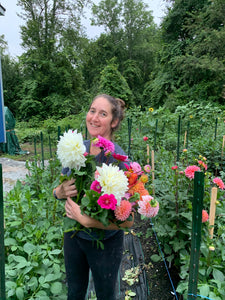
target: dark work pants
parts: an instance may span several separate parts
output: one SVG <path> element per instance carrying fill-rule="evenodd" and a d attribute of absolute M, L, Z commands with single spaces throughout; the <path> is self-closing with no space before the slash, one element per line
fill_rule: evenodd
<path fill-rule="evenodd" d="M 115 292 L 115 288 L 118 272 L 122 258 L 123 252 L 123 238 L 124 234 L 123 231 L 118 231 L 115 235 L 103 241 L 104 245 L 104 250 L 96 247 L 96 242 L 80 238 L 76 236 L 71 238 L 72 233 L 70 232 L 64 234 L 64 251 L 65 263 L 68 287 L 68 300 L 84 300 L 87 290 L 89 278 L 89 267 L 91 270 L 95 287 L 96 294 L 98 300 L 115 300 L 116 297 Z"/>

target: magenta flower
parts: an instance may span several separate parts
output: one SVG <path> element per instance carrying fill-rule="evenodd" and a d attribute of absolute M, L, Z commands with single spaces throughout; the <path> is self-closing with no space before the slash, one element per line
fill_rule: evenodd
<path fill-rule="evenodd" d="M 125 221 L 130 215 L 132 210 L 132 205 L 129 201 L 125 200 L 121 200 L 120 205 L 116 207 L 115 211 L 114 211 L 116 219 L 121 221 Z"/>
<path fill-rule="evenodd" d="M 116 208 L 117 201 L 114 195 L 113 194 L 107 195 L 109 194 L 105 194 L 101 196 L 100 196 L 97 202 L 100 206 L 100 207 L 104 209 L 108 209 L 115 210 Z"/>
<path fill-rule="evenodd" d="M 138 213 L 146 217 L 154 217 L 158 214 L 159 208 L 159 204 L 152 196 L 148 195 L 144 196 L 142 196 L 142 200 L 138 201 L 139 208 L 138 209 Z"/>
<path fill-rule="evenodd" d="M 200 171 L 200 167 L 199 167 L 195 165 L 190 165 L 192 166 L 188 166 L 185 170 L 185 176 L 189 178 L 190 179 L 194 179 L 194 175 L 195 171 Z"/>
<path fill-rule="evenodd" d="M 123 161 L 123 162 L 128 160 L 128 156 L 118 154 L 114 153 L 112 155 L 116 160 Z"/>
<path fill-rule="evenodd" d="M 97 180 L 94 180 L 91 185 L 90 188 L 90 189 L 95 191 L 99 193 L 101 193 L 101 190 L 102 188 L 100 184 Z"/>
<path fill-rule="evenodd" d="M 146 137 L 145 135 L 143 138 L 144 141 L 147 141 L 148 139 L 147 135 Z"/>
<path fill-rule="evenodd" d="M 178 169 L 178 166 L 174 165 L 176 166 L 172 166 L 171 169 L 174 170 Z"/>
<path fill-rule="evenodd" d="M 149 165 L 145 165 L 144 168 L 145 172 L 149 173 L 151 170 L 151 166 Z"/>
<path fill-rule="evenodd" d="M 223 179 L 221 179 L 218 177 L 217 177 L 213 179 L 213 183 L 215 183 L 222 191 L 225 187 L 225 185 L 222 180 Z"/>
<path fill-rule="evenodd" d="M 98 147 L 106 151 L 110 151 L 109 152 L 113 153 L 115 149 L 114 144 L 110 141 L 104 138 L 99 135 L 98 136 L 98 137 L 93 140 L 93 146 L 94 146 Z"/>

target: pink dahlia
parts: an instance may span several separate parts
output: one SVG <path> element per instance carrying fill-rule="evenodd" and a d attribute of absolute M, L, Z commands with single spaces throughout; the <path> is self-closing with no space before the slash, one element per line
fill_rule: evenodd
<path fill-rule="evenodd" d="M 101 207 L 101 208 L 106 209 L 108 209 L 115 210 L 116 208 L 117 201 L 114 195 L 113 194 L 107 195 L 109 194 L 105 194 L 101 196 L 100 196 L 97 202 Z"/>
<path fill-rule="evenodd" d="M 138 207 L 138 212 L 146 217 L 154 217 L 158 214 L 159 208 L 159 204 L 153 197 L 149 195 L 144 195 L 146 196 L 142 196 L 142 200 L 140 201 L 138 201 L 139 209 Z"/>
<path fill-rule="evenodd" d="M 114 144 L 110 141 L 104 138 L 99 135 L 98 136 L 97 138 L 93 140 L 93 146 L 99 147 L 100 148 L 106 151 L 111 151 L 109 152 L 113 153 L 115 149 Z"/>
<path fill-rule="evenodd" d="M 118 154 L 114 153 L 112 155 L 116 160 L 123 161 L 127 161 L 128 160 L 128 156 Z"/>
<path fill-rule="evenodd" d="M 217 177 L 213 179 L 213 183 L 215 183 L 222 191 L 225 187 L 225 186 L 222 180 L 218 177 Z"/>
<path fill-rule="evenodd" d="M 121 200 L 120 205 L 116 207 L 115 211 L 114 211 L 116 219 L 121 221 L 125 221 L 130 215 L 132 210 L 132 205 L 129 201 L 125 200 Z"/>
<path fill-rule="evenodd" d="M 90 188 L 90 189 L 95 191 L 99 193 L 101 193 L 101 190 L 102 188 L 100 184 L 97 180 L 94 180 L 91 185 Z"/>
<path fill-rule="evenodd" d="M 139 175 L 140 175 L 144 172 L 141 170 L 141 168 L 140 164 L 136 162 L 132 162 L 130 165 L 130 167 L 133 171 L 135 173 Z"/>
<path fill-rule="evenodd" d="M 148 139 L 147 135 L 146 137 L 145 135 L 143 138 L 144 141 L 147 141 Z"/>
<path fill-rule="evenodd" d="M 195 165 L 190 165 L 192 166 L 188 166 L 185 170 L 185 176 L 189 178 L 190 179 L 194 179 L 194 175 L 195 171 L 200 171 L 200 167 L 199 167 Z"/>
<path fill-rule="evenodd" d="M 144 166 L 144 168 L 145 172 L 149 173 L 151 170 L 151 166 L 148 164 Z"/>
<path fill-rule="evenodd" d="M 203 209 L 202 212 L 202 223 L 206 222 L 207 220 L 208 222 L 209 216 L 206 210 Z"/>

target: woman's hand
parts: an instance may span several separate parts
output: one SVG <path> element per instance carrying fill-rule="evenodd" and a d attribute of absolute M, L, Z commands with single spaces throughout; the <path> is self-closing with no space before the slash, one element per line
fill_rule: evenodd
<path fill-rule="evenodd" d="M 65 204 L 65 208 L 67 217 L 68 217 L 77 221 L 82 225 L 85 227 L 93 227 L 92 225 L 94 220 L 90 217 L 85 214 L 81 214 L 80 206 L 76 203 L 69 197 L 67 197 L 67 200 Z"/>
<path fill-rule="evenodd" d="M 55 188 L 55 192 L 58 199 L 66 199 L 68 197 L 75 197 L 77 196 L 77 192 L 75 184 L 75 179 L 70 179 L 65 181 L 61 184 Z"/>

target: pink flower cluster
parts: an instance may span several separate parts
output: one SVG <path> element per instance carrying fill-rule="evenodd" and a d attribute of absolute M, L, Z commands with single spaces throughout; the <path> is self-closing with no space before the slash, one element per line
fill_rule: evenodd
<path fill-rule="evenodd" d="M 115 214 L 116 219 L 121 221 L 125 221 L 130 215 L 132 210 L 132 204 L 127 200 L 121 200 L 120 206 L 117 206 L 114 212 Z"/>
<path fill-rule="evenodd" d="M 144 196 L 142 196 L 142 200 L 140 201 L 138 201 L 139 209 L 138 207 L 138 212 L 146 217 L 155 217 L 157 214 L 159 210 L 159 204 L 152 196 L 148 195 Z"/>
<path fill-rule="evenodd" d="M 202 212 L 202 223 L 207 222 L 209 218 L 209 216 L 206 210 L 203 209 Z"/>
<path fill-rule="evenodd" d="M 223 179 L 221 179 L 218 177 L 217 177 L 213 179 L 213 183 L 215 183 L 222 191 L 225 187 L 225 185 L 222 180 Z"/>
<path fill-rule="evenodd" d="M 99 135 L 98 137 L 93 140 L 93 146 L 98 147 L 104 150 L 105 151 L 109 152 L 114 153 L 115 148 L 114 144 L 110 141 L 104 138 Z"/>
<path fill-rule="evenodd" d="M 185 169 L 185 176 L 190 179 L 194 179 L 194 173 L 197 171 L 201 171 L 199 166 L 193 165 L 189 166 Z"/>
<path fill-rule="evenodd" d="M 198 160 L 198 164 L 204 168 L 206 171 L 207 169 L 207 164 L 205 164 L 202 160 Z"/>
<path fill-rule="evenodd" d="M 105 194 L 101 196 L 100 196 L 97 202 L 101 207 L 101 208 L 106 209 L 108 209 L 115 210 L 116 208 L 117 201 L 114 195 L 113 194 L 107 195 L 109 194 Z"/>

